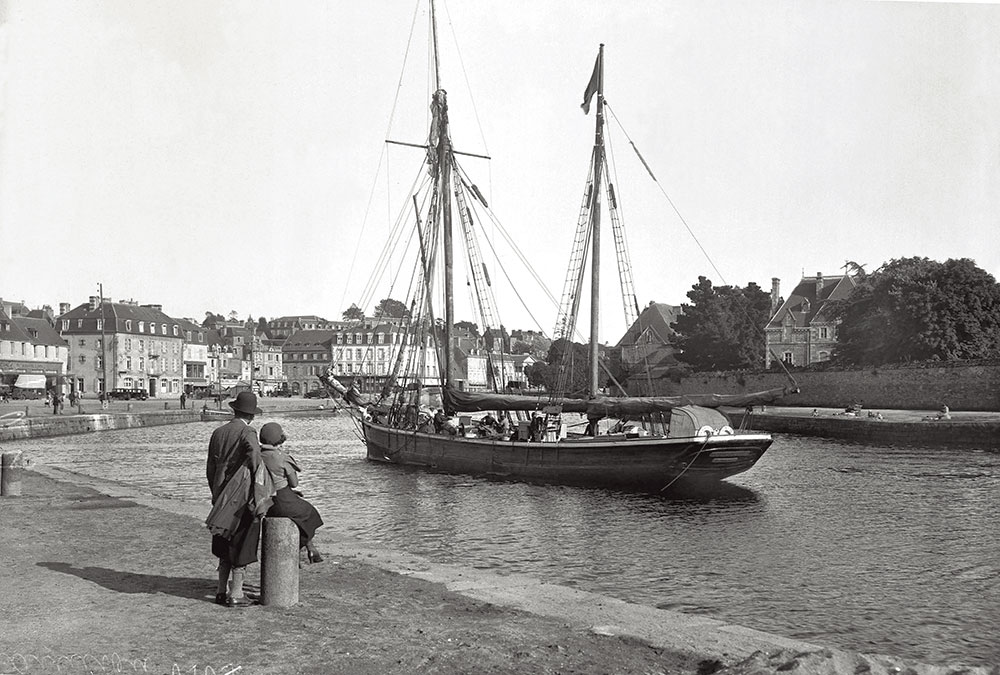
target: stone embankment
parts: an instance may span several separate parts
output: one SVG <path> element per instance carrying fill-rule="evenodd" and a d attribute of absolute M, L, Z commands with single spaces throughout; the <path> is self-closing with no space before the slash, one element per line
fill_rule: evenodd
<path fill-rule="evenodd" d="M 753 429 L 762 431 L 843 439 L 878 444 L 891 444 L 976 447 L 983 448 L 1000 448 L 1000 413 L 974 412 L 951 412 L 948 419 L 939 419 L 939 411 L 863 410 L 857 415 L 845 414 L 844 409 L 775 407 L 768 406 L 762 411 L 757 409 L 751 419 L 750 425 Z M 728 414 L 735 427 L 743 420 L 743 413 L 733 411 Z"/>
<path fill-rule="evenodd" d="M 135 412 L 121 412 L 27 416 L 7 414 L 0 418 L 0 442 L 22 439 L 68 435 L 91 432 L 184 423 L 201 420 L 199 410 L 170 410 Z"/>

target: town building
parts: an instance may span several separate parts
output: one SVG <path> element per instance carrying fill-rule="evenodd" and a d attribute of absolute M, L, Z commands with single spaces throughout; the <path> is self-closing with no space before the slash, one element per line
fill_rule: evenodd
<path fill-rule="evenodd" d="M 20 303 L 3 302 L 0 298 L 0 396 L 25 395 L 43 395 L 45 390 L 59 390 L 66 394 L 64 378 L 69 354 L 68 346 L 46 318 L 31 316 L 34 312 L 29 310 Z"/>
<path fill-rule="evenodd" d="M 190 319 L 181 319 L 177 321 L 180 326 L 183 337 L 182 357 L 183 361 L 183 390 L 187 396 L 203 397 L 209 395 L 211 383 L 209 377 L 209 355 L 208 330 L 204 328 Z"/>
<path fill-rule="evenodd" d="M 772 279 L 772 316 L 765 329 L 767 347 L 765 357 L 766 366 L 770 367 L 776 357 L 790 366 L 801 366 L 829 360 L 837 341 L 837 321 L 829 311 L 832 302 L 848 297 L 857 284 L 850 275 L 825 276 L 818 272 L 815 276 L 803 277 L 788 298 L 779 304 L 780 279 Z"/>
<path fill-rule="evenodd" d="M 293 394 L 304 394 L 321 386 L 317 378 L 328 366 L 333 377 L 350 381 L 357 376 L 365 376 L 366 382 L 374 386 L 385 381 L 399 359 L 405 374 L 400 377 L 418 377 L 428 382 L 438 377 L 437 352 L 429 340 L 423 345 L 416 344 L 413 337 L 394 324 L 387 323 L 374 325 L 364 322 L 332 329 L 298 331 L 285 340 L 282 346 L 282 362 L 288 385 Z"/>
<path fill-rule="evenodd" d="M 275 318 L 267 322 L 267 336 L 274 340 L 283 341 L 298 331 L 311 330 L 331 330 L 337 327 L 340 322 L 329 321 L 316 315 L 295 315 Z"/>
<path fill-rule="evenodd" d="M 113 302 L 92 295 L 88 302 L 62 314 L 56 320 L 56 328 L 69 347 L 68 374 L 73 390 L 84 396 L 93 396 L 118 388 L 146 390 L 151 397 L 177 397 L 182 392 L 183 366 L 183 336 L 179 322 L 165 314 L 159 304 L 141 304 L 131 299 Z"/>
<path fill-rule="evenodd" d="M 671 343 L 674 332 L 671 327 L 682 313 L 682 307 L 662 303 L 650 302 L 640 313 L 637 319 L 629 328 L 615 346 L 623 377 L 622 385 L 631 395 L 654 395 L 662 389 L 662 379 L 668 376 L 668 371 L 677 368 L 676 349 Z"/>

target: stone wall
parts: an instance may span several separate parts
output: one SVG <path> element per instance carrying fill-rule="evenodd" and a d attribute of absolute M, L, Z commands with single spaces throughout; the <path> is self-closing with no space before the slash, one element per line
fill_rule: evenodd
<path fill-rule="evenodd" d="M 796 371 L 792 374 L 802 392 L 778 402 L 783 405 L 821 407 L 840 407 L 861 400 L 866 408 L 935 410 L 945 403 L 953 410 L 986 411 L 1000 411 L 1000 361 L 932 363 L 853 370 L 834 370 Z M 692 374 L 679 382 L 661 381 L 658 393 L 662 395 L 705 393 L 736 394 L 788 386 L 787 377 L 782 373 L 719 372 Z"/>
<path fill-rule="evenodd" d="M 109 430 L 194 422 L 202 418 L 199 410 L 166 410 L 137 413 L 109 413 L 57 416 L 49 415 L 0 420 L 0 441 L 67 435 Z"/>

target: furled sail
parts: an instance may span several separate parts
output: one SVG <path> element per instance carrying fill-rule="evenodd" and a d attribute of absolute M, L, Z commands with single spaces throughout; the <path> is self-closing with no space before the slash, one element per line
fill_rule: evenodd
<path fill-rule="evenodd" d="M 743 407 L 771 403 L 792 392 L 787 388 L 774 389 L 752 393 L 732 395 L 708 394 L 685 395 L 670 397 L 597 397 L 589 400 L 566 398 L 551 399 L 547 397 L 502 394 L 486 392 L 468 392 L 448 388 L 443 391 L 447 408 L 456 412 L 500 411 L 539 411 L 548 406 L 560 406 L 563 412 L 584 413 L 590 418 L 628 418 L 647 414 L 667 412 L 680 406 L 693 405 L 709 408 L 728 407 Z"/>

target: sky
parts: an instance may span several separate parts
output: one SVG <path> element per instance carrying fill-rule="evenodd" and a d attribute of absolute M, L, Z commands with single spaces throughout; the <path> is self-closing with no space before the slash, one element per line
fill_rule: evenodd
<path fill-rule="evenodd" d="M 594 137 L 594 116 L 579 109 L 600 43 L 605 44 L 605 94 L 612 111 L 609 151 L 628 239 L 638 302 L 681 303 L 699 275 L 741 287 L 752 281 L 768 291 L 777 276 L 785 296 L 803 274 L 841 274 L 847 260 L 871 270 L 894 257 L 968 258 L 1000 277 L 1000 4 L 854 1 L 572 0 L 438 1 L 441 75 L 449 96 L 454 146 L 493 158 L 461 160 L 552 294 L 561 293 Z M 102 286 L 106 297 L 161 304 L 168 315 L 202 319 L 206 311 L 243 316 L 317 314 L 333 320 L 360 299 L 401 199 L 384 188 L 408 184 L 419 167 L 420 151 L 383 141 L 425 142 L 429 93 L 426 1 L 388 0 L 276 3 L 209 0 L 0 0 L 0 297 L 34 306 L 83 303 Z M 615 342 L 625 330 L 607 232 L 600 340 Z M 506 327 L 553 330 L 557 310 L 529 284 L 526 305 L 500 313 Z M 492 276 L 528 277 L 509 258 Z M 637 146 L 659 183 L 652 183 L 627 141 Z M 512 304 L 513 296 L 498 290 L 498 305 Z"/>

